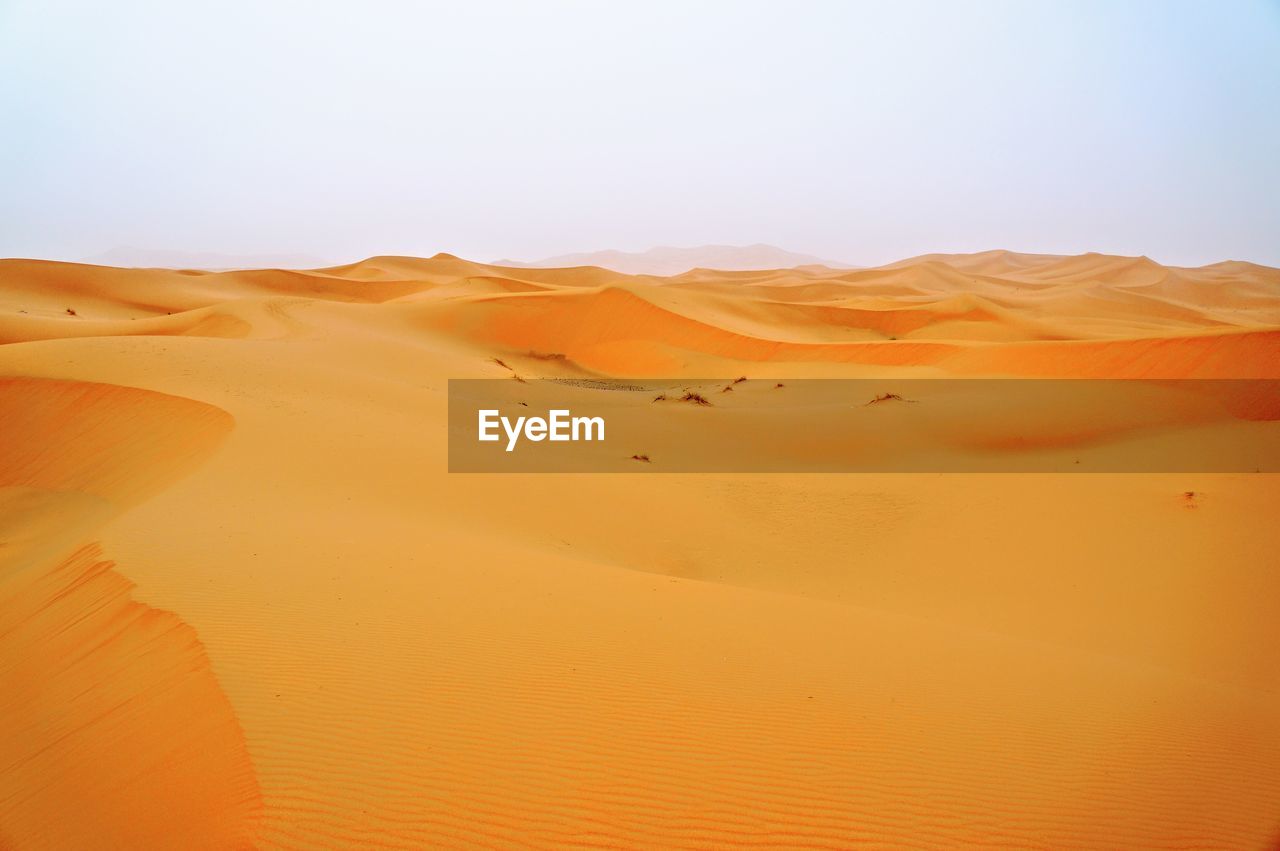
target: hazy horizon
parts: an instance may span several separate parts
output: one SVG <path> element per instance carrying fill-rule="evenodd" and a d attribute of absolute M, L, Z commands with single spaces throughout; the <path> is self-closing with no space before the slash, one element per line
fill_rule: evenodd
<path fill-rule="evenodd" d="M 875 265 L 925 253 L 1004 249 L 1030 253 L 1146 255 L 1171 266 L 1236 259 L 1280 267 L 1280 3 L 1194 3 L 896 4 L 891 7 L 837 2 L 650 4 L 640 9 L 588 4 L 274 3 L 268 8 L 239 0 L 197 11 L 129 0 L 109 6 L 64 0 L 0 5 L 0 106 L 11 121 L 0 139 L 0 255 L 81 261 L 126 246 L 152 251 L 231 255 L 311 256 L 334 263 L 387 253 L 533 261 L 564 254 L 671 246 L 766 244 L 855 265 Z"/>
<path fill-rule="evenodd" d="M 185 251 L 181 249 L 153 249 L 140 246 L 118 246 L 98 254 L 79 258 L 6 257 L 1 259 L 51 260 L 80 264 L 125 267 L 184 268 L 214 270 L 250 269 L 274 267 L 300 269 L 322 268 L 357 263 L 381 257 L 407 257 L 423 259 L 448 256 L 487 265 L 544 268 L 584 265 L 598 265 L 614 269 L 616 264 L 600 262 L 602 258 L 647 258 L 675 252 L 693 254 L 719 250 L 748 253 L 754 249 L 765 249 L 784 255 L 799 255 L 802 259 L 792 264 L 773 266 L 733 266 L 742 269 L 785 268 L 807 265 L 825 265 L 832 268 L 869 269 L 932 256 L 962 257 L 1002 253 L 1021 256 L 1072 257 L 1091 255 L 1161 261 L 1146 254 L 1122 254 L 1089 250 L 1070 253 L 1025 251 L 1014 248 L 996 247 L 947 252 L 927 251 L 873 263 L 859 263 L 833 257 L 816 257 L 765 243 L 750 244 L 656 245 L 634 250 L 607 248 L 531 258 L 469 256 L 443 248 L 429 253 L 385 252 L 338 258 L 301 253 L 271 252 L 236 254 L 223 252 Z M 1160 263 L 1171 268 L 1201 268 L 1227 262 L 1244 262 L 1271 268 L 1280 267 L 1241 258 L 1224 258 L 1194 264 Z M 727 270 L 732 267 L 711 263 L 698 263 L 702 268 Z"/>

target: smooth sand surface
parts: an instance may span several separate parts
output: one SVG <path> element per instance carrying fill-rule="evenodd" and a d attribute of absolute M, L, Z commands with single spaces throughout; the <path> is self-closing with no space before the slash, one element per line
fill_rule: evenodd
<path fill-rule="evenodd" d="M 317 271 L 178 272 L 0 260 L 0 636 L 0 848 L 824 847 L 1266 848 L 1280 840 L 1280 476 L 1272 474 L 1024 475 L 451 475 L 446 472 L 446 388 L 449 377 L 741 377 L 771 384 L 801 377 L 937 377 L 1280 378 L 1280 271 L 1243 263 L 1168 269 L 1146 258 L 986 254 L 924 257 L 870 270 L 695 271 L 665 279 L 589 269 L 510 269 L 456 259 L 384 257 Z"/>

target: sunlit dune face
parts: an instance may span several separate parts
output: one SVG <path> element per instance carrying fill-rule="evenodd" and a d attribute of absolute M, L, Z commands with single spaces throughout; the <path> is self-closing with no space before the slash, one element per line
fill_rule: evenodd
<path fill-rule="evenodd" d="M 133 600 L 133 584 L 90 541 L 102 524 L 144 493 L 153 493 L 206 456 L 231 428 L 230 416 L 212 406 L 142 390 L 91 383 L 22 378 L 0 380 L 0 442 L 7 448 L 0 462 L 0 607 L 0 763 L 0 843 L 13 848 L 169 847 L 248 848 L 260 810 L 259 791 L 239 724 L 217 682 L 196 632 L 179 617 Z"/>

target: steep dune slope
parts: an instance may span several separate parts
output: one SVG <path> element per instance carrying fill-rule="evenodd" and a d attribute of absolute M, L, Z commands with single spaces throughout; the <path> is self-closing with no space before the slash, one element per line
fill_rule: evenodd
<path fill-rule="evenodd" d="M 0 440 L 6 447 L 0 467 L 0 665 L 0 764 L 0 846 L 18 848 L 251 847 L 261 806 L 257 784 L 239 726 L 193 630 L 177 616 L 135 601 L 131 584 L 89 539 L 104 522 L 134 500 L 169 483 L 210 450 L 231 425 L 224 412 L 189 400 L 107 385 L 28 379 L 0 379 Z"/>

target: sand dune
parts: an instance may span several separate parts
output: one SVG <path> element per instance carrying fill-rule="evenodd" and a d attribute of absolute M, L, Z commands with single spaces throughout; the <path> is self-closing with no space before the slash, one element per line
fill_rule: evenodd
<path fill-rule="evenodd" d="M 142 496 L 169 483 L 209 451 L 231 427 L 231 419 L 221 410 L 189 400 L 118 386 L 37 379 L 0 379 L 0 438 L 7 449 L 0 463 L 0 596 L 0 761 L 0 844 L 7 848 L 172 847 L 227 848 L 252 846 L 262 801 L 235 711 L 219 687 L 196 634 L 180 617 L 133 600 L 131 583 L 89 540 L 105 522 Z"/>
<path fill-rule="evenodd" d="M 119 246 L 83 260 L 81 262 L 97 265 L 121 267 L 214 270 L 273 268 L 309 268 L 323 265 L 323 261 L 309 255 L 297 254 L 225 254 L 213 252 L 167 250 L 129 246 Z"/>
<path fill-rule="evenodd" d="M 662 279 L 594 268 L 524 269 L 437 258 L 379 257 L 322 270 L 194 272 L 3 260 L 0 267 L 0 701 L 0 848 L 826 847 L 1263 848 L 1280 838 L 1280 577 L 1274 569 L 1280 484 L 1275 474 L 1044 475 L 470 476 L 445 473 L 449 377 L 749 377 L 735 396 L 799 377 L 927 377 L 1280 378 L 1280 270 L 1233 262 L 1186 270 L 1139 258 L 988 253 L 929 256 L 874 269 L 698 270 Z M 1259 428 L 1276 427 L 1275 407 L 1246 399 L 1230 414 Z M 1071 427 L 1108 422 L 1108 412 L 1071 412 Z M 954 434 L 957 451 L 976 451 L 982 435 Z"/>

